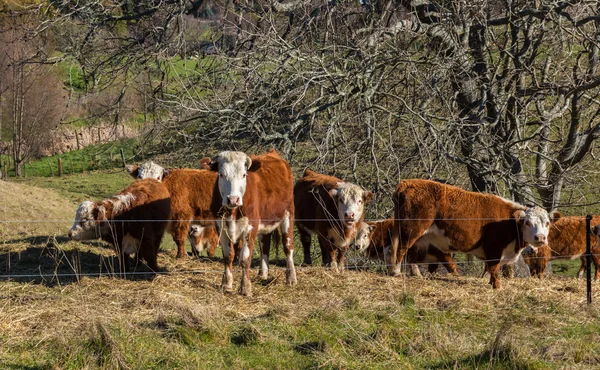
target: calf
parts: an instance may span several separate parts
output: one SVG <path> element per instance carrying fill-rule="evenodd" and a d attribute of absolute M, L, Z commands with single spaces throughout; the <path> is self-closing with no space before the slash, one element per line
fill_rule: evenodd
<path fill-rule="evenodd" d="M 525 262 L 529 267 L 532 275 L 542 279 L 546 266 L 550 260 L 561 259 L 568 259 L 573 260 L 577 258 L 581 258 L 581 266 L 577 274 L 578 277 L 582 277 L 587 265 L 585 256 L 586 248 L 586 219 L 582 216 L 567 216 L 561 218 L 554 223 L 550 229 L 549 234 L 549 240 L 548 244 L 535 250 L 534 248 L 529 248 L 523 253 Z M 591 239 L 592 259 L 596 270 L 595 277 L 597 280 L 599 272 L 598 269 L 600 265 L 600 249 L 595 237 Z M 600 216 L 594 216 L 591 221 L 592 225 L 600 223 Z"/>
<path fill-rule="evenodd" d="M 363 223 L 357 234 L 355 245 L 360 253 L 365 254 L 370 259 L 385 261 L 387 260 L 386 256 L 392 244 L 392 238 L 393 218 L 381 221 Z M 451 253 L 445 253 L 433 245 L 417 240 L 414 246 L 409 249 L 403 261 L 410 265 L 411 271 L 416 275 L 421 275 L 416 264 L 424 263 L 428 264 L 428 272 L 433 273 L 439 268 L 439 263 L 443 264 L 450 274 L 458 274 L 455 263 L 452 257 Z"/>
<path fill-rule="evenodd" d="M 431 243 L 444 252 L 458 251 L 474 255 L 485 260 L 487 270 L 490 274 L 490 284 L 495 288 L 500 288 L 499 265 L 514 261 L 528 244 L 538 247 L 547 243 L 551 220 L 561 217 L 558 213 L 549 214 L 540 207 L 529 208 L 494 195 L 471 192 L 452 186 L 428 180 L 415 179 L 401 181 L 394 192 L 394 222 L 388 269 L 391 274 L 399 274 L 399 263 L 410 248 L 421 238 L 422 242 Z"/>
<path fill-rule="evenodd" d="M 218 174 L 218 180 L 213 193 L 212 211 L 219 216 L 217 226 L 223 251 L 225 268 L 222 283 L 223 290 L 232 290 L 232 264 L 235 254 L 234 246 L 239 240 L 244 241 L 240 253 L 240 263 L 243 269 L 240 288 L 240 294 L 251 296 L 250 266 L 255 242 L 258 235 L 262 235 L 262 250 L 260 276 L 266 278 L 268 271 L 268 257 L 270 245 L 270 233 L 277 229 L 281 232 L 286 260 L 286 280 L 288 284 L 296 284 L 296 275 L 293 260 L 293 228 L 294 214 L 293 191 L 293 175 L 289 164 L 272 150 L 265 154 L 250 157 L 244 153 L 228 151 L 222 152 L 212 159 L 202 158 L 203 165 Z"/>
<path fill-rule="evenodd" d="M 124 264 L 125 271 L 129 271 L 129 261 L 127 255 L 135 253 L 146 261 L 149 267 L 155 272 L 159 271 L 157 264 L 157 255 L 163 235 L 168 224 L 168 220 L 171 209 L 168 189 L 163 184 L 153 179 L 147 179 L 132 184 L 115 196 L 98 202 L 86 201 L 80 204 L 77 210 L 74 224 L 68 234 L 70 239 L 80 241 L 100 238 L 113 244 L 114 247 Z"/>
<path fill-rule="evenodd" d="M 311 238 L 312 233 L 317 235 L 322 254 L 323 265 L 331 267 L 335 272 L 339 267 L 344 269 L 344 257 L 350 243 L 354 241 L 357 232 L 363 222 L 363 216 L 364 205 L 372 198 L 373 194 L 357 185 L 343 181 L 335 177 L 319 174 L 306 168 L 302 178 L 298 180 L 294 188 L 294 200 L 297 218 L 296 222 L 304 252 L 304 263 L 308 264 L 312 263 L 310 252 Z"/>
<path fill-rule="evenodd" d="M 195 221 L 204 226 L 213 226 L 216 218 L 210 209 L 214 187 L 217 181 L 217 174 L 211 171 L 192 169 L 164 169 L 160 166 L 152 162 L 147 162 L 139 166 L 133 165 L 126 166 L 131 176 L 137 179 L 154 178 L 163 182 L 169 192 L 171 200 L 171 213 L 169 217 L 171 221 L 168 230 L 177 246 L 177 258 L 186 257 L 185 245 L 191 222 Z"/>
<path fill-rule="evenodd" d="M 206 249 L 208 257 L 214 257 L 216 249 L 219 243 L 219 237 L 214 226 L 191 225 L 189 235 L 190 242 L 194 256 L 199 257 L 201 252 Z"/>

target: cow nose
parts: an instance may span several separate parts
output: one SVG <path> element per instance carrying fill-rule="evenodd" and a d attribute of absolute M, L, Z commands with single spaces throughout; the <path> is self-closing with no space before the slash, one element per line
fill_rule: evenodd
<path fill-rule="evenodd" d="M 345 215 L 346 218 L 349 219 L 354 219 L 355 214 L 352 212 L 346 212 Z"/>
<path fill-rule="evenodd" d="M 230 205 L 235 206 L 239 205 L 240 201 L 240 197 L 238 196 L 228 196 L 228 201 Z"/>
<path fill-rule="evenodd" d="M 70 238 L 72 241 L 72 231 L 71 229 L 68 233 L 69 240 Z"/>
<path fill-rule="evenodd" d="M 546 236 L 542 234 L 538 234 L 534 236 L 534 240 L 537 242 L 545 242 L 546 240 Z"/>

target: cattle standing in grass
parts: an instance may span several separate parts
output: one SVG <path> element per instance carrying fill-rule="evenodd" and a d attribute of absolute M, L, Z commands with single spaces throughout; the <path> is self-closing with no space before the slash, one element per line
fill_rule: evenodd
<path fill-rule="evenodd" d="M 559 219 L 550 227 L 548 245 L 537 248 L 527 248 L 523 253 L 524 259 L 529 268 L 532 275 L 542 278 L 549 260 L 562 259 L 568 259 L 573 260 L 581 257 L 581 266 L 577 274 L 578 277 L 582 277 L 588 263 L 585 256 L 586 248 L 586 221 L 585 217 L 566 216 Z M 600 263 L 600 248 L 598 248 L 597 238 L 593 237 L 591 240 L 592 259 L 596 270 L 594 278 L 598 278 Z M 592 225 L 600 223 L 600 216 L 594 216 L 591 221 Z"/>
<path fill-rule="evenodd" d="M 355 245 L 360 253 L 365 254 L 369 259 L 386 261 L 385 257 L 389 251 L 392 243 L 392 238 L 393 218 L 381 221 L 363 223 L 357 234 Z M 448 272 L 454 274 L 458 274 L 455 263 L 452 257 L 451 253 L 445 253 L 433 245 L 426 243 L 422 243 L 418 239 L 414 246 L 408 250 L 404 260 L 409 266 L 414 275 L 421 276 L 417 264 L 427 263 L 429 273 L 434 273 L 438 268 L 440 263 L 444 265 Z"/>
<path fill-rule="evenodd" d="M 220 153 L 212 159 L 202 158 L 203 165 L 219 175 L 213 198 L 212 211 L 219 214 L 217 226 L 223 251 L 225 267 L 222 286 L 224 290 L 232 290 L 232 265 L 235 254 L 234 245 L 240 240 L 244 241 L 240 253 L 240 263 L 243 269 L 240 288 L 240 294 L 251 296 L 250 266 L 255 242 L 258 235 L 262 235 L 262 243 L 263 248 L 259 276 L 266 279 L 268 272 L 268 257 L 270 245 L 270 233 L 277 229 L 281 232 L 285 254 L 287 259 L 286 280 L 288 284 L 296 284 L 296 275 L 293 260 L 293 228 L 294 214 L 293 191 L 293 175 L 289 164 L 274 151 L 274 149 L 263 155 L 250 157 L 244 153 L 228 151 Z"/>
<path fill-rule="evenodd" d="M 202 251 L 206 250 L 209 257 L 214 257 L 216 249 L 219 243 L 219 236 L 216 230 L 215 226 L 211 226 L 191 225 L 189 235 L 190 242 L 194 256 L 199 257 Z"/>
<path fill-rule="evenodd" d="M 217 174 L 211 171 L 192 169 L 164 169 L 160 166 L 150 161 L 139 166 L 129 165 L 127 169 L 131 176 L 138 179 L 153 178 L 163 182 L 168 189 L 171 199 L 171 214 L 168 219 L 172 220 L 168 230 L 177 246 L 177 258 L 186 257 L 185 245 L 191 223 L 193 220 L 203 226 L 214 226 L 216 216 L 212 212 L 210 207 L 212 202 L 213 190 L 217 180 Z"/>
<path fill-rule="evenodd" d="M 424 243 L 431 243 L 446 253 L 457 251 L 472 254 L 486 261 L 486 269 L 490 274 L 490 284 L 495 288 L 500 288 L 499 265 L 514 261 L 529 243 L 537 247 L 544 245 L 547 241 L 552 218 L 558 219 L 561 215 L 557 213 L 551 216 L 544 210 L 538 207 L 529 208 L 494 195 L 471 192 L 456 187 L 427 180 L 416 179 L 400 181 L 393 195 L 394 207 L 394 222 L 388 269 L 391 274 L 399 274 L 400 262 L 408 250 L 419 238 Z"/>
<path fill-rule="evenodd" d="M 296 211 L 296 222 L 304 252 L 304 263 L 308 264 L 312 263 L 310 252 L 311 234 L 317 234 L 318 239 L 322 254 L 323 264 L 337 271 L 338 267 L 344 269 L 344 257 L 349 245 L 354 241 L 358 228 L 362 225 L 364 205 L 371 199 L 373 194 L 357 185 L 343 181 L 335 177 L 319 174 L 308 169 L 306 169 L 302 178 L 298 180 L 294 188 L 294 200 Z"/>
<path fill-rule="evenodd" d="M 126 271 L 129 270 L 128 254 L 135 254 L 145 260 L 150 268 L 155 272 L 159 271 L 157 264 L 157 255 L 163 235 L 168 224 L 168 219 L 171 211 L 170 206 L 169 192 L 163 184 L 153 179 L 148 179 L 141 181 L 135 182 L 115 196 L 98 202 L 86 201 L 80 204 L 77 210 L 74 224 L 68 234 L 70 239 L 80 241 L 100 238 L 113 244 L 114 248 L 121 257 Z"/>

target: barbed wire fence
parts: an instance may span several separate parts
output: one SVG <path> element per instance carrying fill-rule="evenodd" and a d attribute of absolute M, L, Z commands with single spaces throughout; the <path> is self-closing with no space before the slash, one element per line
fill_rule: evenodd
<path fill-rule="evenodd" d="M 136 262 L 132 271 L 125 271 L 118 252 L 116 257 L 112 252 L 106 253 L 106 244 L 100 243 L 96 240 L 86 241 L 72 247 L 66 237 L 68 225 L 72 225 L 73 220 L 59 219 L 0 219 L 0 234 L 7 234 L 7 230 L 18 225 L 50 224 L 55 225 L 57 232 L 48 232 L 40 235 L 30 231 L 20 232 L 21 238 L 5 239 L 0 242 L 0 281 L 25 281 L 34 279 L 61 284 L 61 279 L 78 281 L 83 277 L 123 277 L 150 278 L 157 275 L 208 274 L 223 274 L 220 270 L 204 266 L 197 268 L 175 268 L 168 271 L 153 271 Z M 596 235 L 592 234 L 591 216 L 586 216 L 586 239 L 585 251 L 580 245 L 577 254 L 554 256 L 549 260 L 580 258 L 585 261 L 587 302 L 591 304 L 591 274 L 592 258 L 600 254 L 592 253 L 591 245 L 595 243 Z M 348 250 L 345 269 L 355 271 L 363 271 L 384 274 L 388 267 L 381 257 L 374 261 L 351 245 Z M 485 264 L 489 262 L 497 262 L 501 259 L 464 260 L 455 255 L 454 264 L 460 267 L 460 275 L 483 277 L 486 273 Z M 450 263 L 442 261 L 427 261 L 407 262 L 402 261 L 402 272 L 410 274 L 409 264 L 427 270 L 431 265 L 444 266 Z M 528 267 L 520 257 L 516 277 L 526 277 L 530 275 Z M 298 271 L 327 270 L 327 267 L 314 265 L 310 266 L 298 262 L 297 267 Z M 321 259 L 320 252 L 317 243 L 312 243 L 311 253 L 317 262 Z M 279 245 L 270 256 L 271 264 L 279 265 Z M 197 261 L 202 264 L 207 261 L 218 262 L 220 258 L 199 257 Z M 549 257 L 528 255 L 529 261 L 544 260 Z M 255 244 L 255 251 L 261 252 L 259 240 Z M 152 220 L 152 222 L 169 222 L 182 220 Z M 148 220 L 127 220 L 126 222 L 148 222 Z M 366 219 L 365 221 L 383 221 L 379 219 Z M 215 220 L 201 220 L 205 224 Z M 296 251 L 301 244 L 296 240 Z M 453 221 L 471 220 L 466 218 Z M 199 220 L 189 220 L 194 224 Z M 15 243 L 20 247 L 14 248 Z M 22 245 L 28 246 L 23 250 Z M 314 219 L 310 221 L 324 221 Z"/>

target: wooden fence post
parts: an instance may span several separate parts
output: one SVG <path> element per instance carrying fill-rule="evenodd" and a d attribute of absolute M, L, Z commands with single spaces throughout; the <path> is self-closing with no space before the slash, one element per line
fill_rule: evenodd
<path fill-rule="evenodd" d="M 63 165 L 62 158 L 58 158 L 58 175 L 60 178 L 63 174 Z"/>
<path fill-rule="evenodd" d="M 120 151 L 122 163 L 123 168 L 127 167 L 126 166 L 126 164 L 124 152 L 122 148 L 121 147 Z"/>

